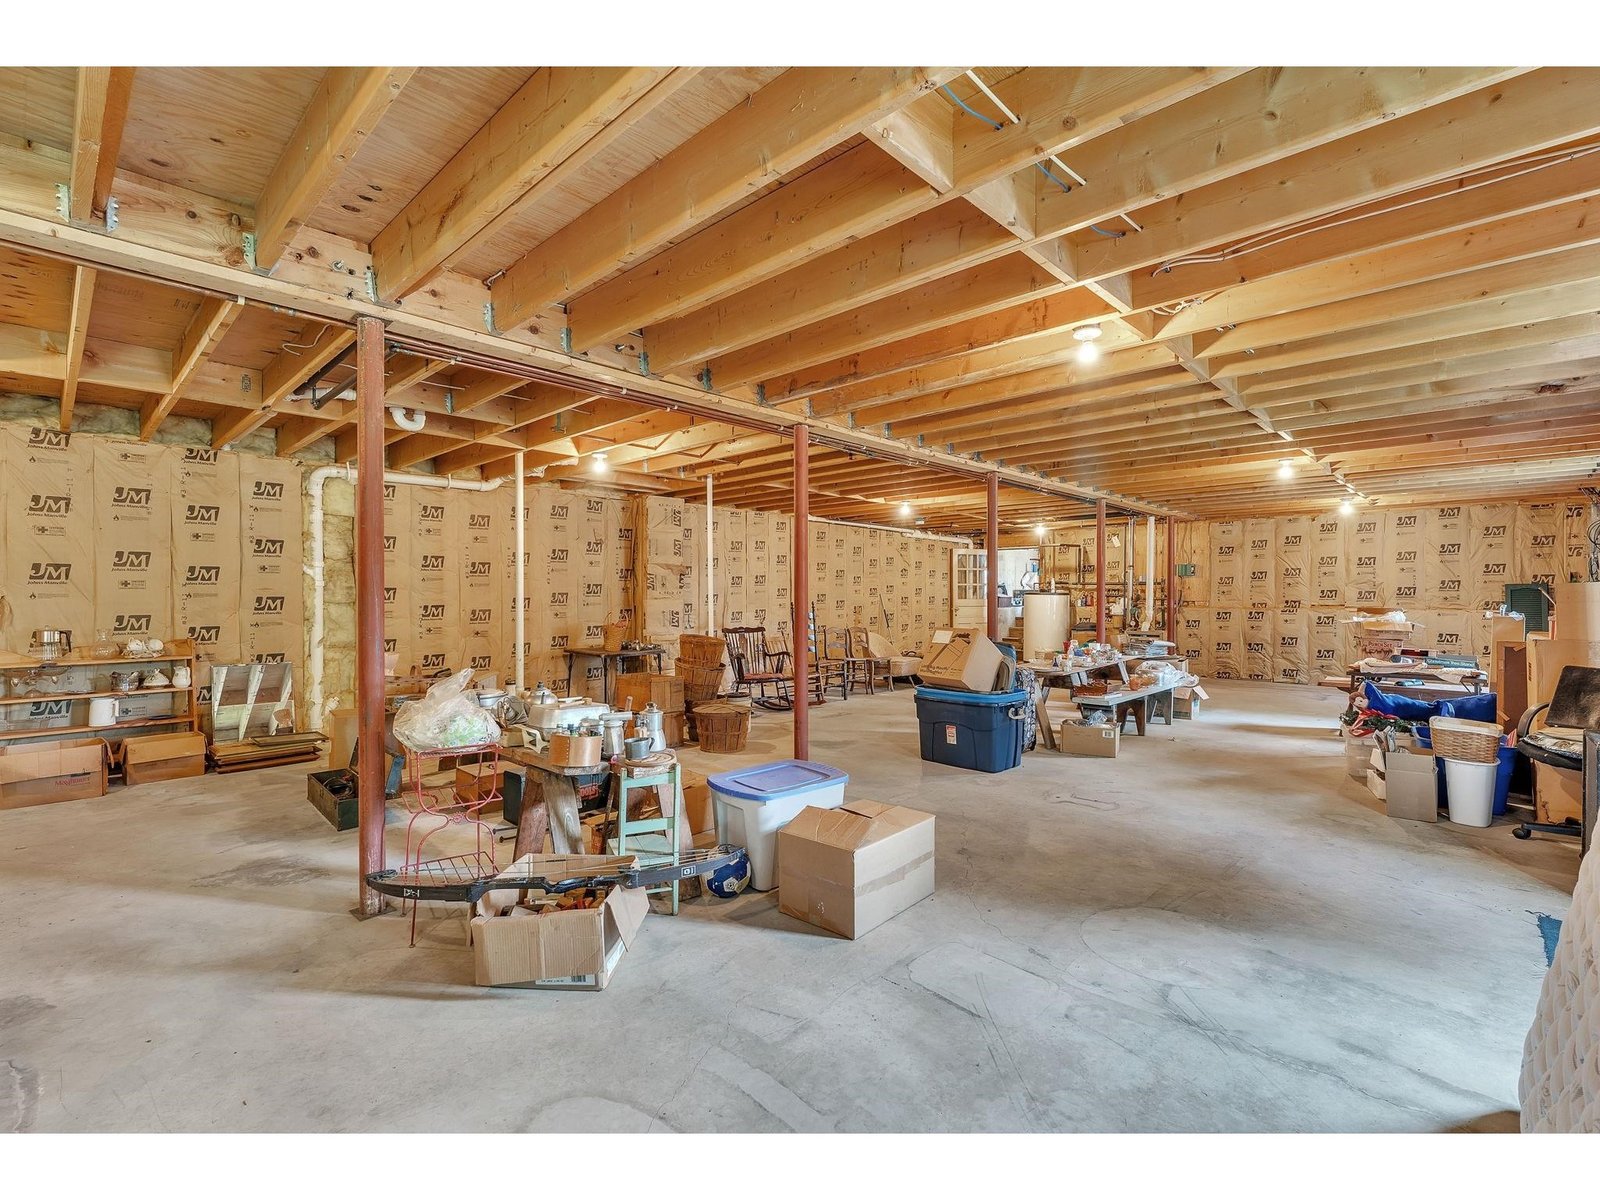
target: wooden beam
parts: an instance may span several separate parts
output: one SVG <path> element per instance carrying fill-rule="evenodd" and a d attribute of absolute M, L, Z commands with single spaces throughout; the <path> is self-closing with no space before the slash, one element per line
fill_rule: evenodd
<path fill-rule="evenodd" d="M 652 370 L 668 370 L 684 364 L 696 364 L 780 335 L 790 328 L 826 319 L 962 269 L 977 266 L 1015 250 L 1015 239 L 960 199 L 829 252 L 752 288 L 686 315 L 652 326 L 648 334 Z"/>
<path fill-rule="evenodd" d="M 71 221 L 86 223 L 105 216 L 118 160 L 134 77 L 134 67 L 79 67 L 77 76 L 69 199 Z"/>
<path fill-rule="evenodd" d="M 164 395 L 146 402 L 141 409 L 139 440 L 148 441 L 178 400 L 185 387 L 243 310 L 244 305 L 238 300 L 212 297 L 202 300 L 198 310 L 187 326 L 180 342 L 172 357 L 172 376 L 169 390 Z"/>
<path fill-rule="evenodd" d="M 1147 114 L 1197 94 L 1239 73 L 1241 69 L 1164 67 L 1041 68 L 1034 66 L 1009 77 L 998 89 L 1007 104 L 1022 120 L 1011 125 L 995 114 L 1002 127 L 997 130 L 963 114 L 956 128 L 955 175 L 958 185 L 984 183 L 1010 172 L 1018 161 L 1038 161 L 1107 132 L 1137 116 Z M 987 113 L 987 101 L 980 99 L 973 103 Z"/>
<path fill-rule="evenodd" d="M 869 138 L 886 153 L 929 184 L 940 196 L 950 192 L 954 184 L 954 139 L 955 111 L 942 96 L 931 93 L 912 101 L 873 124 L 869 131 Z"/>
<path fill-rule="evenodd" d="M 723 211 L 754 189 L 795 169 L 955 74 L 949 68 L 792 68 L 532 250 L 497 279 L 490 289 L 496 329 L 516 329 L 550 304 L 582 291 L 624 265 L 652 254 L 675 237 Z"/>
<path fill-rule="evenodd" d="M 369 134 L 385 116 L 417 69 L 408 67 L 332 67 L 324 75 L 268 177 L 256 204 L 255 254 L 257 268 L 271 270 L 293 235 L 323 200 Z"/>
<path fill-rule="evenodd" d="M 695 359 L 696 353 L 673 345 L 684 336 L 656 323 L 671 315 L 737 295 L 746 298 L 768 292 L 749 285 L 803 264 L 839 243 L 877 233 L 928 206 L 933 192 L 871 145 L 856 146 L 574 300 L 568 308 L 572 342 L 580 351 L 651 325 L 649 350 L 658 371 Z"/>
<path fill-rule="evenodd" d="M 1038 176 L 1039 227 L 1061 235 L 1109 221 L 1130 237 L 1135 232 L 1115 219 L 1121 214 L 1362 131 L 1525 72 L 1516 68 L 1398 67 L 1260 67 L 1219 84 L 1201 94 L 1075 146 L 1065 161 L 1088 182 L 1067 191 Z"/>
<path fill-rule="evenodd" d="M 242 438 L 262 426 L 283 410 L 286 401 L 305 380 L 338 357 L 355 343 L 354 330 L 310 322 L 295 335 L 294 342 L 306 349 L 293 351 L 282 347 L 264 369 L 261 403 L 257 409 L 244 412 L 227 421 L 213 421 L 212 448 L 220 449 Z"/>
<path fill-rule="evenodd" d="M 658 67 L 540 67 L 372 241 L 373 267 L 380 297 L 388 302 L 404 297 L 424 284 L 511 207 L 528 198 L 559 171 L 565 179 L 613 139 L 599 136 L 620 119 L 638 120 L 695 75 L 695 70 Z"/>
<path fill-rule="evenodd" d="M 1051 275 L 1019 255 L 1011 255 L 958 274 L 948 276 L 833 317 L 803 326 L 781 336 L 716 358 L 709 364 L 714 385 L 721 388 L 778 376 L 801 367 L 893 341 L 1005 308 L 1028 296 L 1061 290 L 1062 285 Z"/>
<path fill-rule="evenodd" d="M 1600 76 L 1590 69 L 1553 68 L 1534 71 L 1405 116 L 1365 132 L 1239 174 L 1151 206 L 1138 214 L 1143 231 L 1120 239 L 1083 241 L 1076 247 L 1080 277 L 1097 279 L 1121 274 L 1227 244 L 1247 236 L 1406 191 L 1600 132 Z"/>
<path fill-rule="evenodd" d="M 76 396 L 83 364 L 95 285 L 98 273 L 94 268 L 78 267 L 75 271 L 72 296 L 71 317 L 65 360 L 63 367 L 63 380 L 60 404 L 60 429 L 70 431 Z"/>
<path fill-rule="evenodd" d="M 1455 181 L 1440 181 L 1395 197 L 1373 201 L 1341 214 L 1339 221 L 1320 228 L 1307 228 L 1284 240 L 1270 239 L 1215 261 L 1191 261 L 1154 273 L 1139 271 L 1134 276 L 1133 302 L 1142 309 L 1170 306 L 1321 263 L 1349 260 L 1363 254 L 1462 231 L 1600 194 L 1600 155 L 1578 151 L 1529 171 L 1525 166 L 1506 166 L 1474 177 L 1471 189 Z"/>

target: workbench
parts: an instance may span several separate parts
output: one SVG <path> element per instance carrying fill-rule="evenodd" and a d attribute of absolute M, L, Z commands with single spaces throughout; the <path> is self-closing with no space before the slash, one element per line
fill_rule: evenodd
<path fill-rule="evenodd" d="M 549 833 L 556 854 L 580 854 L 584 852 L 580 825 L 578 788 L 580 784 L 597 781 L 610 773 L 610 764 L 576 767 L 558 765 L 527 747 L 501 747 L 500 762 L 508 769 L 516 769 L 522 777 L 522 805 L 514 848 L 513 861 L 531 853 L 542 853 L 545 835 Z"/>
<path fill-rule="evenodd" d="M 1155 685 L 1098 696 L 1074 696 L 1074 702 L 1081 711 L 1092 708 L 1108 709 L 1112 714 L 1113 723 L 1121 728 L 1130 714 L 1135 718 L 1136 734 L 1144 737 L 1149 717 L 1163 714 L 1166 725 L 1174 724 L 1171 692 L 1182 684 L 1168 683 Z M 1154 712 L 1150 712 L 1150 700 L 1158 700 L 1163 695 L 1167 697 L 1164 707 L 1158 703 Z"/>
<path fill-rule="evenodd" d="M 569 648 L 564 650 L 567 661 L 567 695 L 573 695 L 573 674 L 576 661 L 580 658 L 597 659 L 602 663 L 602 688 L 600 700 L 609 703 L 612 696 L 611 679 L 615 676 L 626 673 L 627 660 L 646 659 L 653 660 L 655 673 L 663 673 L 664 648 L 658 646 L 652 649 L 610 651 L 599 646 Z"/>

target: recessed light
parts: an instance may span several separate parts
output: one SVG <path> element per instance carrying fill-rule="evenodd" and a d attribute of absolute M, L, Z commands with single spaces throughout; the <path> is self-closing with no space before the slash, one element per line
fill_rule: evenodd
<path fill-rule="evenodd" d="M 1355 506 L 1350 500 L 1346 499 L 1340 503 L 1338 510 L 1340 514 L 1348 516 L 1355 511 Z"/>
<path fill-rule="evenodd" d="M 1043 524 L 1038 524 L 1035 528 L 1036 535 L 1042 540 L 1047 534 L 1047 527 Z"/>

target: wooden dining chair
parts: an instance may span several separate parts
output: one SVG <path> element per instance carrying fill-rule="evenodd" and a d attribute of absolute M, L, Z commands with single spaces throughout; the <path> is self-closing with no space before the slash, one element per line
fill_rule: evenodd
<path fill-rule="evenodd" d="M 784 711 L 793 708 L 788 667 L 790 656 L 787 650 L 777 651 L 768 649 L 765 627 L 728 627 L 721 630 L 727 647 L 735 685 L 732 695 L 749 697 L 753 704 L 770 710 Z"/>

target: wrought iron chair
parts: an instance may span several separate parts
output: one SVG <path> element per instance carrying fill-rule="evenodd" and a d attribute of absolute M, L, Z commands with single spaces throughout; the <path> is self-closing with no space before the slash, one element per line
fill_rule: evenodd
<path fill-rule="evenodd" d="M 771 651 L 767 645 L 765 629 L 761 627 L 731 627 L 721 629 L 727 647 L 735 685 L 732 695 L 749 697 L 753 704 L 770 710 L 787 711 L 793 707 L 788 666 L 790 656 L 787 650 Z M 769 695 L 770 688 L 776 695 Z"/>

